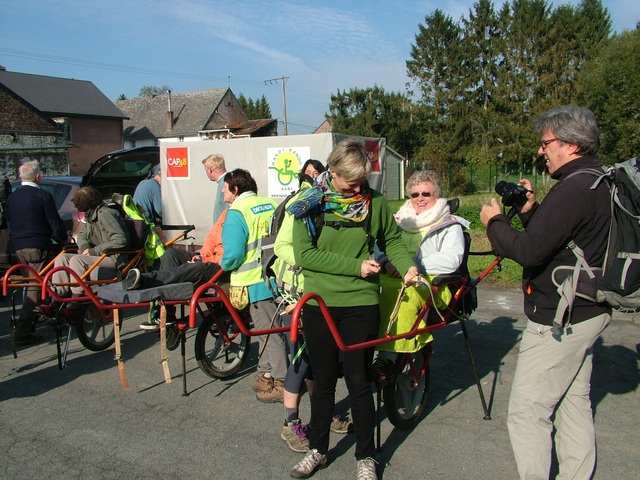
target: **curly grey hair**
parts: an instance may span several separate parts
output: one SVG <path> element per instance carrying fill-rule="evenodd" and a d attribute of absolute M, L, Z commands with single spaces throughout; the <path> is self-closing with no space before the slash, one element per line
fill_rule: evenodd
<path fill-rule="evenodd" d="M 441 194 L 441 189 L 438 177 L 435 171 L 431 170 L 426 170 L 424 171 L 417 171 L 412 174 L 409 178 L 406 183 L 406 195 L 409 196 L 411 187 L 426 182 L 433 184 L 434 188 L 434 193 L 437 198 L 439 198 Z"/>

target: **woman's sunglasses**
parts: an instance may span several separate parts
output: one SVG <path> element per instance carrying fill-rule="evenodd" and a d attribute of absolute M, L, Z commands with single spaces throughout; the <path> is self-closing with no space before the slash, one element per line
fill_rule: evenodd
<path fill-rule="evenodd" d="M 417 198 L 421 195 L 424 197 L 431 197 L 433 193 L 429 192 L 414 192 L 410 194 L 411 199 L 412 198 Z"/>

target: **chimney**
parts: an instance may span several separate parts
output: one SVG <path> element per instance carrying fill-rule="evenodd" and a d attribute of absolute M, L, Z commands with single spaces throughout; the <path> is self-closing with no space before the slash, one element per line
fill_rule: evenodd
<path fill-rule="evenodd" d="M 167 129 L 168 131 L 172 131 L 173 126 L 174 122 L 173 113 L 172 111 L 167 111 L 167 117 L 166 115 L 167 123 Z"/>
<path fill-rule="evenodd" d="M 171 90 L 167 90 L 168 97 L 168 101 L 167 122 L 167 129 L 168 131 L 172 131 L 174 122 L 173 114 L 171 106 Z"/>

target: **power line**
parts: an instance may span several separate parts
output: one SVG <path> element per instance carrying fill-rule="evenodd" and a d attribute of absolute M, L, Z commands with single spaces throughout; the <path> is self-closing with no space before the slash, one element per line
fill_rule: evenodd
<path fill-rule="evenodd" d="M 281 81 L 282 85 L 283 109 L 283 132 L 285 136 L 288 134 L 287 118 L 286 109 L 286 97 L 285 86 L 286 82 L 289 77 L 281 76 L 283 77 L 273 79 L 265 80 L 264 85 L 273 84 Z"/>
<path fill-rule="evenodd" d="M 19 50 L 8 49 L 0 47 L 0 52 L 7 56 L 54 63 L 92 68 L 130 73 L 161 75 L 166 77 L 199 80 L 220 83 L 225 82 L 230 84 L 231 76 L 221 77 L 189 73 L 185 73 L 134 66 L 129 66 L 90 60 L 86 60 Z M 290 91 L 303 95 L 319 98 L 329 98 L 330 95 L 323 93 L 297 87 L 290 87 Z M 234 77 L 232 81 L 236 84 L 241 84 L 257 86 L 266 84 L 265 82 L 243 79 L 239 79 Z"/>

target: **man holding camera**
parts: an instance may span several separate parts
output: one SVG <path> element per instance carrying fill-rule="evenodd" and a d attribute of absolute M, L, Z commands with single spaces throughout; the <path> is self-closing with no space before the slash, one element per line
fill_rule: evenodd
<path fill-rule="evenodd" d="M 551 177 L 557 181 L 541 203 L 537 204 L 530 181 L 523 179 L 519 183 L 527 190 L 517 210 L 525 230 L 520 232 L 512 228 L 495 199 L 483 206 L 480 217 L 493 247 L 499 256 L 512 259 L 523 266 L 524 311 L 529 320 L 522 337 L 509 405 L 508 429 L 520 477 L 530 479 L 549 479 L 553 444 L 554 442 L 561 478 L 591 478 L 596 462 L 595 431 L 589 394 L 592 368 L 592 349 L 597 338 L 610 322 L 611 308 L 578 297 L 566 312 L 557 309 L 561 299 L 553 277 L 556 267 L 574 267 L 577 259 L 567 246 L 572 240 L 583 250 L 589 265 L 599 267 L 603 264 L 611 218 L 608 182 L 601 182 L 593 191 L 594 175 L 580 172 L 586 169 L 598 170 L 599 132 L 593 112 L 579 107 L 565 106 L 546 111 L 536 122 L 534 132 L 542 138 L 538 154 L 544 158 Z"/>

